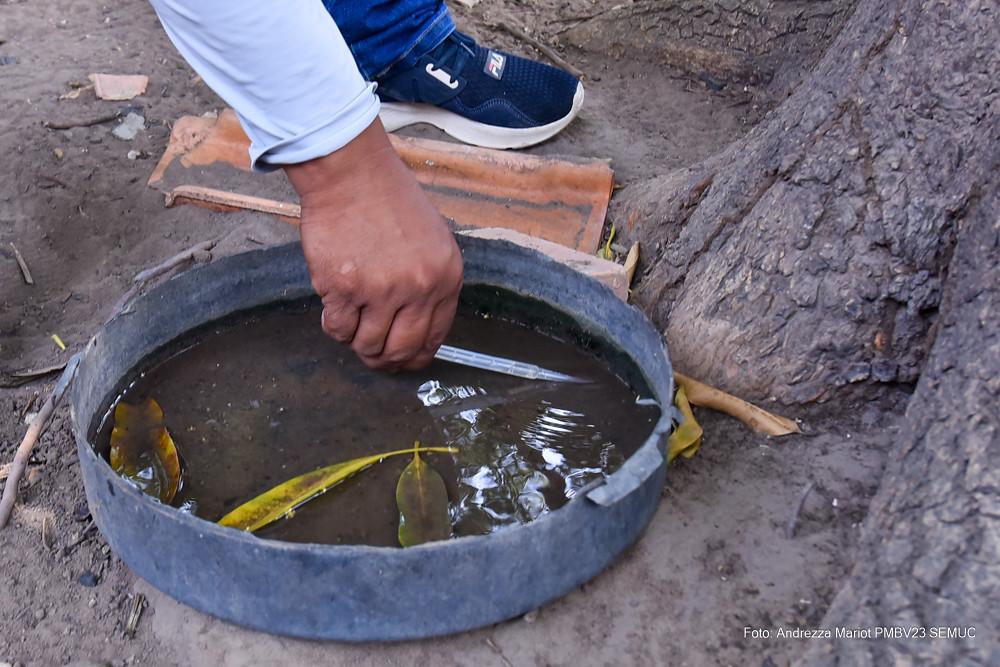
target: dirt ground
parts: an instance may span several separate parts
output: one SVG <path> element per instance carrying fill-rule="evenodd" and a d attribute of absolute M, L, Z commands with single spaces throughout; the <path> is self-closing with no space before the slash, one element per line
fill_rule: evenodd
<path fill-rule="evenodd" d="M 801 642 L 744 639 L 744 626 L 816 626 L 852 561 L 852 549 L 894 431 L 888 405 L 842 406 L 843 414 L 801 413 L 812 434 L 775 441 L 751 434 L 727 418 L 702 412 L 705 442 L 696 458 L 673 465 L 659 511 L 642 540 L 605 574 L 535 614 L 486 629 L 440 640 L 363 646 L 289 640 L 237 628 L 183 607 L 134 578 L 90 526 L 64 407 L 38 445 L 11 527 L 0 533 L 0 662 L 25 665 L 80 664 L 214 665 L 285 664 L 375 665 L 432 662 L 442 665 L 701 665 L 786 664 L 802 652 Z M 148 4 L 140 0 L 89 2 L 0 0 L 0 57 L 0 101 L 0 147 L 7 159 L 0 178 L 0 372 L 58 364 L 83 345 L 128 286 L 134 273 L 202 240 L 221 237 L 217 255 L 236 251 L 295 238 L 290 227 L 265 216 L 164 208 L 162 197 L 144 183 L 166 143 L 171 119 L 224 106 L 172 49 Z M 748 129 L 747 107 L 732 91 L 716 91 L 659 65 L 567 51 L 566 56 L 589 75 L 583 115 L 538 153 L 608 157 L 622 184 L 681 166 L 713 153 Z M 507 15 L 551 35 L 596 4 L 583 0 L 531 4 L 494 0 L 457 13 L 461 27 L 500 47 L 530 53 L 527 46 L 486 26 Z M 23 414 L 33 394 L 47 391 L 52 377 L 0 392 L 0 461 L 9 461 L 24 431 Z M 101 102 L 88 90 L 71 100 L 59 98 L 94 72 L 149 74 L 149 91 L 131 102 Z M 112 137 L 113 122 L 62 130 L 46 129 L 42 123 L 92 120 L 127 104 L 139 108 L 148 126 L 131 142 Z M 148 599 L 134 638 L 123 635 L 126 617 L 137 592 Z M 785 538 L 785 526 L 803 488 L 813 481 L 794 540 Z M 15 243 L 30 267 L 36 285 L 23 284 L 10 244 Z M 53 343 L 52 333 L 67 343 L 65 353 Z"/>

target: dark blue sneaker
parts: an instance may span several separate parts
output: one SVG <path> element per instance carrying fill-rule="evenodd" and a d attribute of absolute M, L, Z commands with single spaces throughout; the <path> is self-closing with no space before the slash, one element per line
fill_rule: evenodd
<path fill-rule="evenodd" d="M 566 127 L 578 113 L 584 98 L 584 90 L 577 78 L 560 69 L 503 52 L 481 47 L 471 38 L 455 31 L 441 44 L 411 67 L 403 68 L 397 65 L 377 80 L 377 91 L 382 101 L 380 117 L 387 131 L 418 123 L 429 123 L 464 143 L 493 148 L 518 148 L 533 145 L 548 139 Z"/>

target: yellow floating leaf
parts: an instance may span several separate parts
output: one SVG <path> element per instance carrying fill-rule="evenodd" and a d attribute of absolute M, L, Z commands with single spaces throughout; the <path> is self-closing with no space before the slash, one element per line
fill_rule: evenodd
<path fill-rule="evenodd" d="M 288 516 L 298 507 L 359 472 L 387 458 L 416 452 L 417 448 L 408 448 L 362 457 L 320 468 L 291 479 L 278 485 L 238 507 L 224 516 L 217 522 L 221 525 L 251 532 L 256 531 L 283 517 Z M 440 452 L 455 453 L 457 449 L 449 447 L 432 447 L 421 449 L 426 452 Z"/>
<path fill-rule="evenodd" d="M 398 538 L 401 546 L 408 547 L 432 541 L 448 539 L 452 533 L 446 486 L 441 475 L 421 458 L 419 452 L 420 444 L 416 441 L 412 460 L 402 472 L 397 485 L 396 498 L 400 516 L 398 531 Z"/>
<path fill-rule="evenodd" d="M 680 455 L 687 459 L 693 457 L 700 447 L 703 431 L 694 416 L 683 387 L 678 387 L 675 396 L 675 405 L 683 416 L 683 420 L 674 430 L 671 434 L 668 441 L 668 462 Z"/>
<path fill-rule="evenodd" d="M 51 338 L 61 350 L 66 351 L 66 346 L 62 339 L 56 334 L 52 334 Z"/>
<path fill-rule="evenodd" d="M 110 464 L 117 473 L 135 483 L 141 490 L 165 503 L 170 503 L 177 493 L 180 482 L 180 463 L 175 444 L 165 427 L 163 411 L 154 399 L 150 398 L 137 406 L 120 402 L 115 408 L 114 415 L 115 424 L 111 436 Z"/>

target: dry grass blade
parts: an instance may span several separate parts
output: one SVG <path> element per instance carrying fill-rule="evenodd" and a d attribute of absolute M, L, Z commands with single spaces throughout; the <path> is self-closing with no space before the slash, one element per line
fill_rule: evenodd
<path fill-rule="evenodd" d="M 129 638 L 134 637 L 145 606 L 146 601 L 143 594 L 137 593 L 133 599 L 133 603 L 130 609 L 126 624 L 125 633 Z"/>
<path fill-rule="evenodd" d="M 799 518 L 805 504 L 807 497 L 814 487 L 814 481 L 809 481 L 800 495 L 793 512 L 786 527 L 786 538 L 790 540 L 794 538 Z"/>

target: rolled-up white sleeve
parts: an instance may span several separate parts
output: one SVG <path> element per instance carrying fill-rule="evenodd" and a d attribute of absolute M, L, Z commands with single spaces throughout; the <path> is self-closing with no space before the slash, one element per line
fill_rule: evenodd
<path fill-rule="evenodd" d="M 255 168 L 298 163 L 329 154 L 350 142 L 373 122 L 380 108 L 373 85 L 364 80 L 342 35 L 320 0 L 150 0 L 170 40 L 209 86 L 234 109 L 251 140 L 250 159 Z"/>

